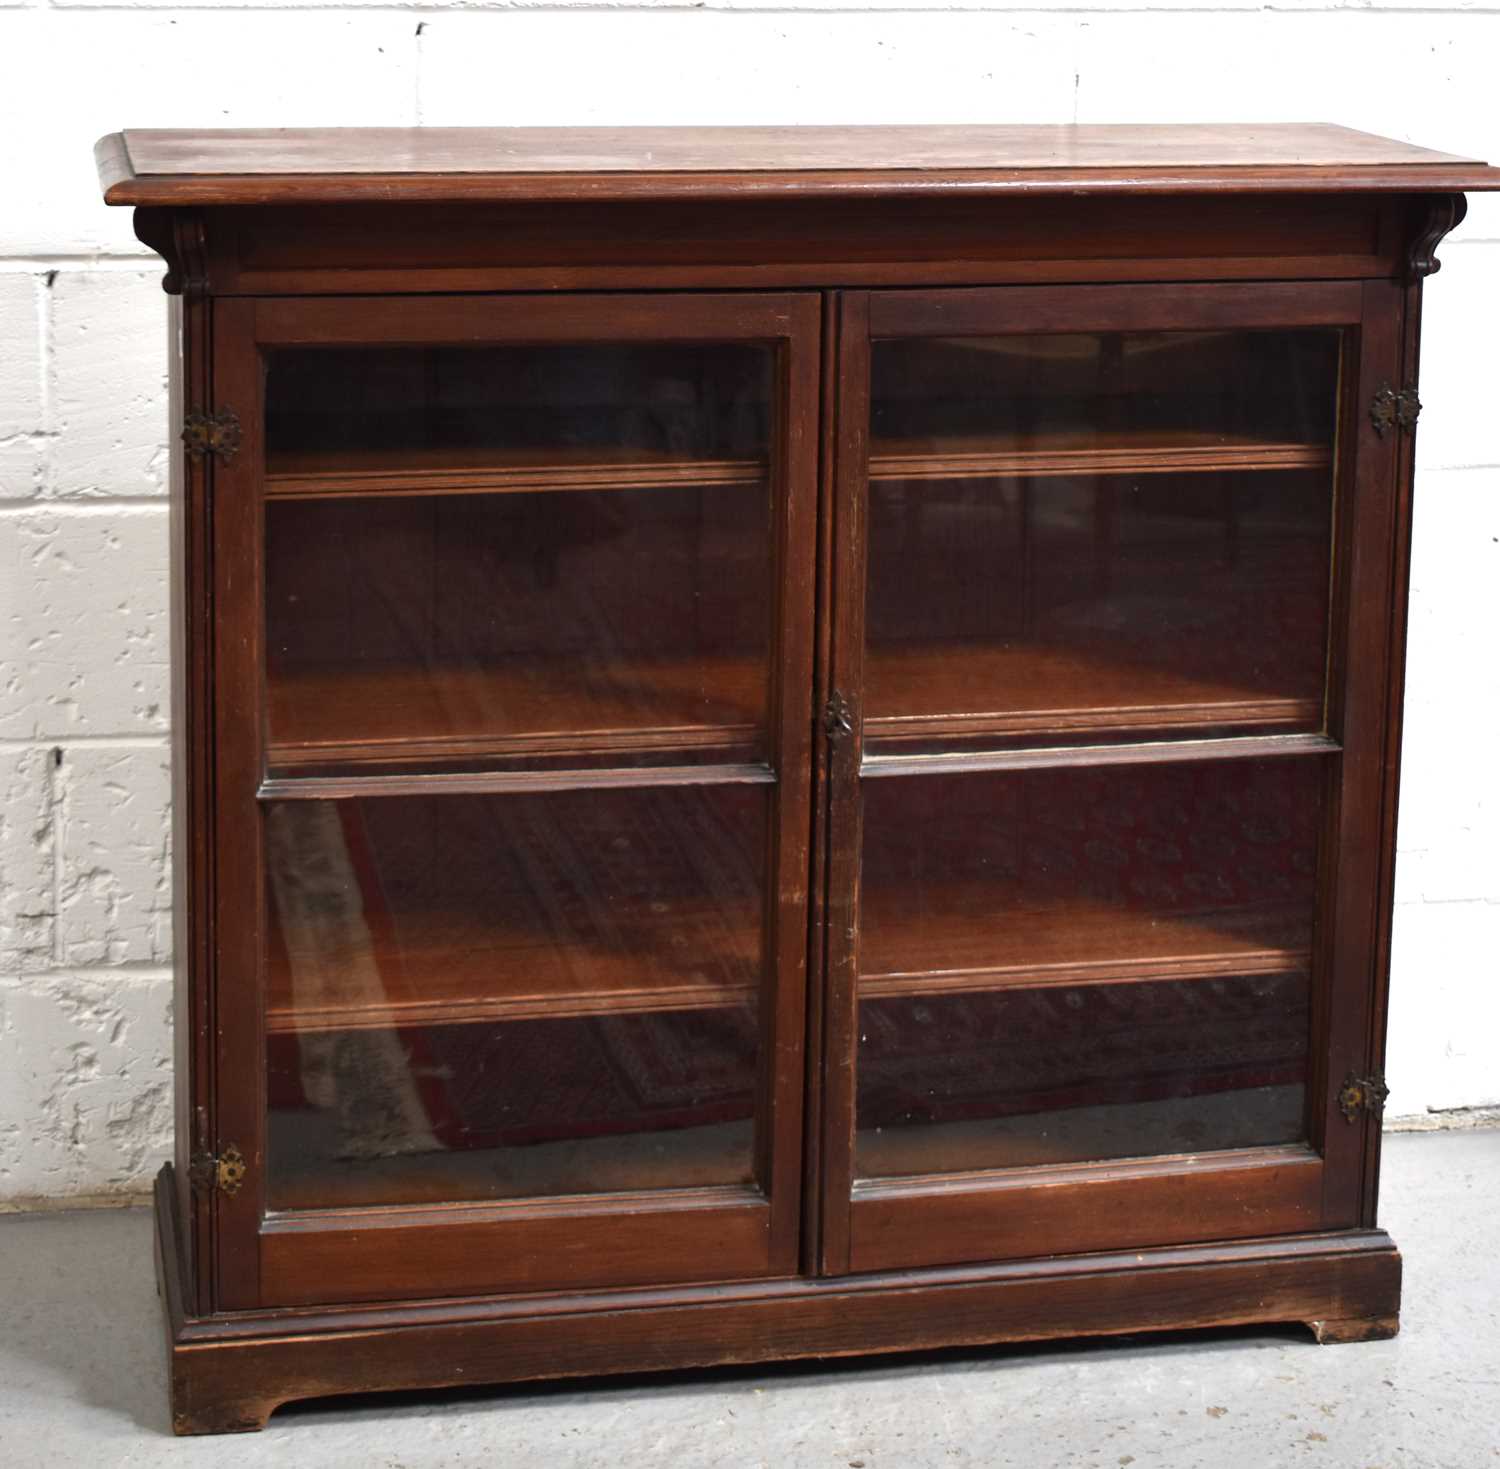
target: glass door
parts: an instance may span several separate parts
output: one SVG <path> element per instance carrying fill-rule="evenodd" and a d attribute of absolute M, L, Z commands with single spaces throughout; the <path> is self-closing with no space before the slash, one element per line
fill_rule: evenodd
<path fill-rule="evenodd" d="M 812 593 L 818 307 L 808 297 L 244 301 L 216 309 L 216 394 L 247 418 L 244 450 L 218 474 L 215 501 L 220 688 L 264 695 L 219 705 L 219 1134 L 247 1156 L 246 1186 L 220 1206 L 219 1304 L 244 1306 L 755 1277 L 794 1269 L 797 1240 Z"/>
<path fill-rule="evenodd" d="M 1340 795 L 1369 772 L 1367 693 L 1346 666 L 1351 517 L 1389 515 L 1381 445 L 1348 411 L 1360 380 L 1388 367 L 1394 336 L 1368 329 L 1361 287 L 1199 286 L 848 294 L 842 299 L 839 497 L 833 667 L 828 1062 L 823 1269 L 852 1271 L 1293 1232 L 1352 1222 L 1334 1176 L 1357 1165 L 1321 1056 L 1363 1044 L 1364 1001 L 1336 1007 L 1333 995 L 1368 991 L 1368 975 L 1334 973 L 1375 941 L 1367 920 L 1339 913 L 1340 893 L 1358 893 L 1360 852 Z"/>

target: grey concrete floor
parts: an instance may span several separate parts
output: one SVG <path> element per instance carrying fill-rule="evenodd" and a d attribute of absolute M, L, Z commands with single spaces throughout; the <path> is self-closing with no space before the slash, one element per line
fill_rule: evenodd
<path fill-rule="evenodd" d="M 286 1465 L 405 1469 L 443 1465 L 697 1469 L 712 1466 L 851 1469 L 926 1469 L 930 1466 L 1267 1469 L 1316 1464 L 1332 1469 L 1483 1469 L 1500 1461 L 1500 1130 L 1393 1136 L 1387 1143 L 1382 1215 L 1407 1260 L 1403 1331 L 1393 1342 L 1317 1348 L 1301 1329 L 1254 1329 L 712 1373 L 323 1402 L 281 1409 L 261 1435 L 191 1439 L 169 1437 L 161 1334 L 150 1260 L 150 1220 L 143 1210 L 0 1217 L 0 1466 Z"/>

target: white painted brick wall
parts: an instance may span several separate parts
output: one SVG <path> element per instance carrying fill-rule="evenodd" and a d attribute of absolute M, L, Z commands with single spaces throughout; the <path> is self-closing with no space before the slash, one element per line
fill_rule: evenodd
<path fill-rule="evenodd" d="M 102 0 L 0 0 L 0 784 L 0 1204 L 143 1191 L 170 1130 L 167 874 L 164 298 L 127 215 L 99 205 L 91 153 L 96 136 L 123 126 L 837 122 L 1332 120 L 1442 148 L 1500 158 L 1494 75 L 1500 56 L 1500 0 L 1283 0 L 1074 0 L 1058 7 L 886 0 L 716 0 L 711 3 L 380 5 L 202 0 L 194 6 Z M 1500 664 L 1495 648 L 1500 577 L 1500 424 L 1494 410 L 1493 344 L 1500 335 L 1500 199 L 1477 198 L 1428 297 L 1390 1068 L 1397 1118 L 1500 1103 Z"/>

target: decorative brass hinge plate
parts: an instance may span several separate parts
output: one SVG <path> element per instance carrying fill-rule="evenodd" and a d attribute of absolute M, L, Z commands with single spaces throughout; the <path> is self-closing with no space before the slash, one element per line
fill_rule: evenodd
<path fill-rule="evenodd" d="M 1390 1091 L 1382 1075 L 1359 1077 L 1350 1072 L 1338 1094 L 1339 1105 L 1347 1122 L 1352 1124 L 1358 1120 L 1358 1115 L 1361 1110 L 1367 1111 L 1377 1119 L 1382 1115 L 1384 1105 Z"/>
<path fill-rule="evenodd" d="M 1386 384 L 1377 392 L 1370 405 L 1370 417 L 1377 434 L 1382 437 L 1394 426 L 1408 432 L 1414 431 L 1422 406 L 1415 388 L 1409 387 L 1397 392 Z"/>
<path fill-rule="evenodd" d="M 823 726 L 826 734 L 832 739 L 848 736 L 853 730 L 853 711 L 847 699 L 836 690 L 830 697 L 824 709 Z"/>
<path fill-rule="evenodd" d="M 227 407 L 215 414 L 189 414 L 185 417 L 181 437 L 189 456 L 200 458 L 210 454 L 226 462 L 237 452 L 241 443 L 241 424 L 233 409 Z"/>
<path fill-rule="evenodd" d="M 194 1155 L 190 1162 L 189 1173 L 192 1186 L 201 1192 L 208 1192 L 216 1189 L 231 1197 L 238 1192 L 244 1181 L 247 1171 L 247 1165 L 239 1149 L 232 1143 L 217 1156 L 203 1152 Z"/>

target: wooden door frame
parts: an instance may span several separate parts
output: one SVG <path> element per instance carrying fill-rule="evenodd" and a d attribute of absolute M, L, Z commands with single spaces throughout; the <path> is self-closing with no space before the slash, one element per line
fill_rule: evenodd
<path fill-rule="evenodd" d="M 1347 1075 L 1363 1075 L 1375 1059 L 1385 979 L 1378 901 L 1391 838 L 1382 832 L 1384 786 L 1392 785 L 1388 699 L 1395 568 L 1402 563 L 1407 533 L 1397 438 L 1379 433 L 1365 409 L 1379 388 L 1400 382 L 1404 294 L 1394 281 L 1278 282 L 1000 287 L 840 292 L 835 368 L 830 687 L 843 697 L 852 728 L 828 741 L 828 865 L 819 1269 L 829 1274 L 1293 1233 L 1373 1224 L 1369 1113 L 1347 1122 L 1338 1100 Z M 1330 620 L 1329 735 L 1338 753 L 1323 754 L 1329 786 L 1314 956 L 1306 1145 L 878 1181 L 855 1185 L 853 1169 L 861 830 L 862 727 L 871 343 L 875 338 L 971 336 L 1074 331 L 1273 329 L 1333 325 L 1347 332 L 1341 372 Z M 947 772 L 985 767 L 980 755 L 944 764 Z"/>
<path fill-rule="evenodd" d="M 214 588 L 213 827 L 214 1147 L 238 1147 L 248 1167 L 241 1189 L 213 1193 L 213 1310 L 237 1310 L 499 1291 L 586 1288 L 790 1275 L 797 1270 L 801 1210 L 802 1122 L 810 799 L 820 303 L 815 293 L 693 294 L 632 295 L 239 298 L 213 301 L 213 403 L 236 412 L 244 429 L 238 452 L 215 467 L 210 517 Z M 767 843 L 756 1172 L 766 1189 L 702 1188 L 537 1200 L 309 1211 L 266 1219 L 265 900 L 259 792 L 265 775 L 263 353 L 268 346 L 631 342 L 766 342 L 777 348 L 772 456 L 774 618 L 767 717 L 775 785 Z"/>

